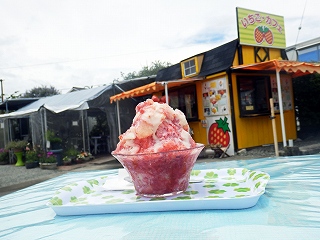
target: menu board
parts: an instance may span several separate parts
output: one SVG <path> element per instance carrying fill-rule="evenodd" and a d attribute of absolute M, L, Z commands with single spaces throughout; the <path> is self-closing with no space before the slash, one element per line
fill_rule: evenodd
<path fill-rule="evenodd" d="M 204 116 L 224 115 L 229 114 L 229 110 L 227 98 L 227 91 L 226 80 L 225 78 L 221 78 L 219 79 L 213 80 L 206 82 L 205 81 L 202 85 L 202 90 L 203 106 Z"/>
<path fill-rule="evenodd" d="M 292 94 L 292 82 L 290 76 L 286 75 L 281 75 L 280 80 L 282 94 L 283 110 L 290 110 L 293 108 L 292 99 L 293 101 Z M 275 110 L 279 111 L 279 103 L 278 92 L 276 76 L 272 76 L 271 78 L 272 98 L 273 96 L 274 106 Z"/>

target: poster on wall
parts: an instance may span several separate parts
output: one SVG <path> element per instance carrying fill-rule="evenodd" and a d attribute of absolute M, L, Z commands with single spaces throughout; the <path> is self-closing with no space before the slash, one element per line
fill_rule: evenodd
<path fill-rule="evenodd" d="M 285 32 L 284 17 L 258 11 L 250 10 L 242 8 L 236 8 L 237 14 L 238 37 L 241 45 L 260 46 L 264 47 L 281 48 L 286 48 Z"/>
<path fill-rule="evenodd" d="M 230 113 L 229 112 L 226 83 L 226 79 L 224 78 L 214 80 L 203 83 L 202 87 L 202 91 L 203 105 L 204 116 L 208 116 L 223 115 Z"/>
<path fill-rule="evenodd" d="M 291 110 L 293 109 L 292 86 L 292 82 L 290 76 L 281 76 L 281 80 L 280 81 L 282 94 L 283 110 Z M 277 85 L 276 76 L 272 76 L 271 78 L 271 82 L 272 96 L 274 103 L 274 107 L 276 111 L 279 111 L 280 110 L 279 106 L 278 91 Z"/>
<path fill-rule="evenodd" d="M 202 88 L 203 108 L 205 119 L 201 125 L 207 129 L 207 136 L 208 144 L 212 146 L 218 146 L 226 149 L 227 154 L 234 155 L 234 147 L 233 138 L 231 117 L 228 100 L 229 98 L 227 89 L 228 83 L 225 77 L 213 80 L 202 83 Z"/>

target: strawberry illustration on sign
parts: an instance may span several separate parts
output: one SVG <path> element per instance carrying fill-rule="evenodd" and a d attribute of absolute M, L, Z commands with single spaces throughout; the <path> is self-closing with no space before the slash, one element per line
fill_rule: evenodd
<path fill-rule="evenodd" d="M 270 29 L 269 30 L 266 26 L 265 29 L 266 30 L 264 35 L 267 43 L 270 45 L 274 44 L 273 43 L 273 34 Z"/>
<path fill-rule="evenodd" d="M 264 38 L 262 26 L 259 26 L 255 28 L 254 33 L 254 37 L 256 42 L 260 44 L 261 43 L 263 42 Z"/>
<path fill-rule="evenodd" d="M 255 41 L 259 44 L 261 44 L 264 40 L 270 45 L 272 45 L 274 40 L 272 31 L 267 27 L 265 26 L 257 26 L 254 31 L 254 35 Z"/>
<path fill-rule="evenodd" d="M 230 137 L 229 133 L 230 131 L 229 126 L 228 119 L 226 116 L 223 121 L 222 118 L 221 118 L 214 123 L 210 126 L 208 136 L 209 144 L 217 145 L 221 145 L 222 147 L 226 147 L 229 145 L 230 141 Z"/>

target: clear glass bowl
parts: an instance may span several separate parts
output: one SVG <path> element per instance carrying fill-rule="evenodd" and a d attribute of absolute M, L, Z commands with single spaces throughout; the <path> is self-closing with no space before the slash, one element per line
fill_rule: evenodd
<path fill-rule="evenodd" d="M 154 153 L 128 155 L 111 153 L 122 165 L 128 172 L 134 185 L 137 195 L 148 197 L 159 197 L 175 195 L 185 191 L 189 184 L 190 174 L 195 162 L 204 146 L 205 145 L 197 143 L 196 147 L 188 149 Z"/>

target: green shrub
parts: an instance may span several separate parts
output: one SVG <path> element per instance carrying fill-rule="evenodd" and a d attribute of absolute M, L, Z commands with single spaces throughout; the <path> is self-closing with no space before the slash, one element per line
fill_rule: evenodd
<path fill-rule="evenodd" d="M 56 157 L 52 152 L 48 152 L 47 155 L 40 158 L 40 162 L 43 163 L 56 163 L 57 161 Z"/>
<path fill-rule="evenodd" d="M 10 150 L 10 149 L 25 150 L 25 149 L 27 145 L 27 141 L 21 140 L 17 141 L 11 141 L 8 143 L 6 145 L 5 149 Z"/>
<path fill-rule="evenodd" d="M 9 154 L 7 150 L 5 149 L 0 149 L 0 162 L 3 163 L 8 163 L 9 161 Z"/>
<path fill-rule="evenodd" d="M 25 154 L 26 159 L 26 163 L 36 162 L 39 161 L 38 153 L 36 151 L 30 150 L 28 151 L 26 151 L 26 156 Z"/>

